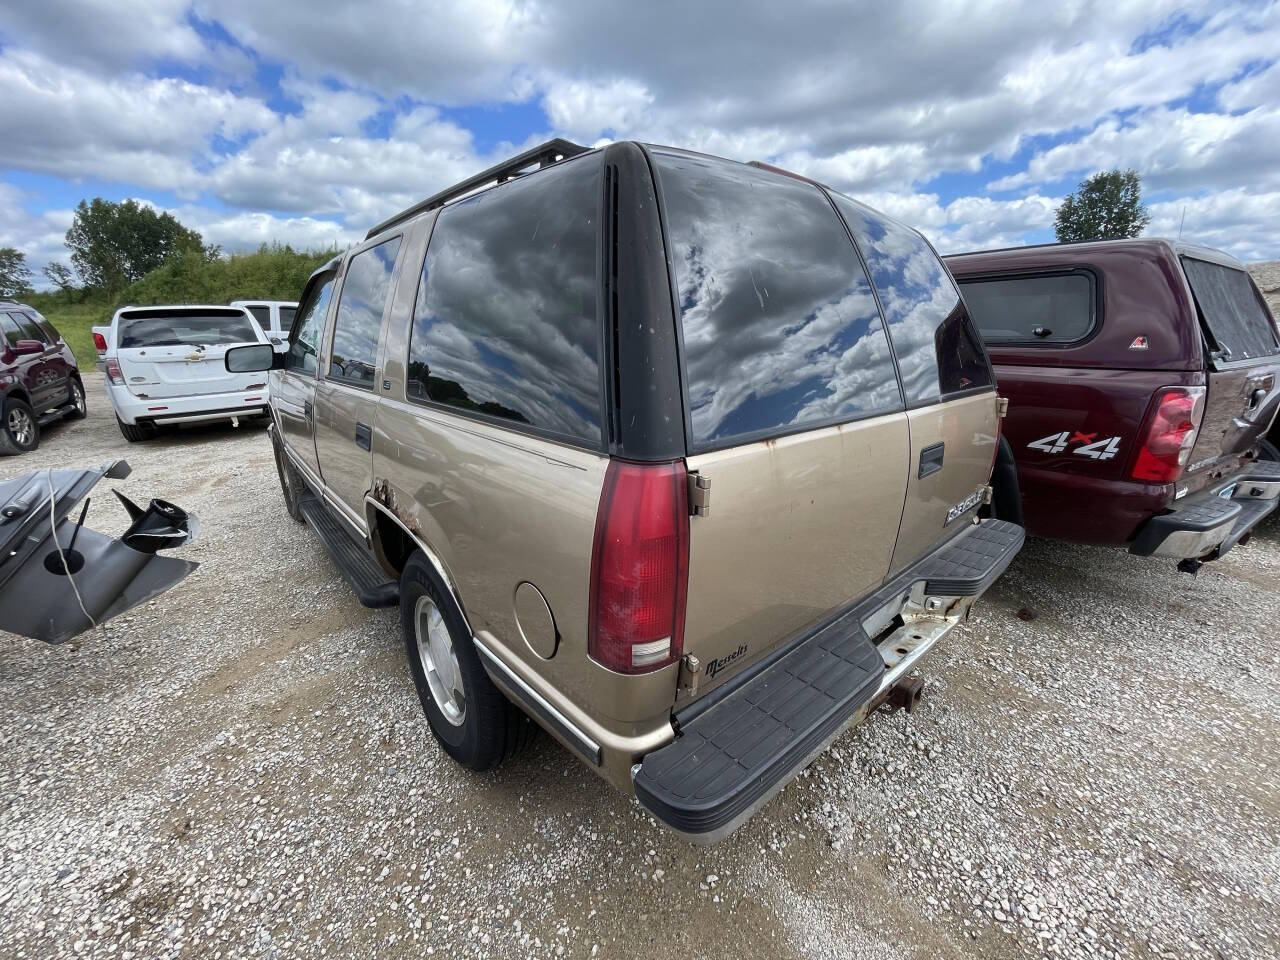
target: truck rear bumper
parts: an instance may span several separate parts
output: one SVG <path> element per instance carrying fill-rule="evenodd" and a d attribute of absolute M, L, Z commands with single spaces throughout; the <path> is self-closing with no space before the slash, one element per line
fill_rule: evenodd
<path fill-rule="evenodd" d="M 1184 501 L 1174 511 L 1151 518 L 1140 528 L 1129 548 L 1132 554 L 1187 560 L 1210 560 L 1218 558 L 1248 536 L 1261 520 L 1275 510 L 1280 501 L 1280 464 L 1263 461 L 1254 464 L 1246 471 Z"/>
<path fill-rule="evenodd" d="M 697 843 L 712 843 L 731 833 L 791 780 L 845 730 L 864 719 L 928 650 L 967 616 L 974 601 L 1001 575 L 1024 542 L 1023 528 L 1004 521 L 988 520 L 974 525 L 831 623 L 780 650 L 676 715 L 677 739 L 645 756 L 632 770 L 636 797 L 663 824 Z"/>

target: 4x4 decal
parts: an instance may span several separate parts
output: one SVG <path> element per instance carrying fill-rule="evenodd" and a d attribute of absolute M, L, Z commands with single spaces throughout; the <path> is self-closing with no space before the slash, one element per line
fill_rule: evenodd
<path fill-rule="evenodd" d="M 1081 444 L 1070 452 L 1075 454 L 1089 457 L 1096 460 L 1108 460 L 1114 458 L 1119 450 L 1121 437 L 1117 436 L 1095 439 L 1098 433 L 1089 433 L 1062 431 L 1027 444 L 1028 448 L 1051 454 L 1060 454 L 1072 444 Z"/>

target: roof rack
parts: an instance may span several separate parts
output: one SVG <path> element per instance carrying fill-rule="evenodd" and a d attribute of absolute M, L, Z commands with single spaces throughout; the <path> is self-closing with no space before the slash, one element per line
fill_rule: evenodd
<path fill-rule="evenodd" d="M 587 152 L 590 148 L 559 138 L 555 138 L 502 162 L 423 200 L 377 225 L 368 232 L 365 239 L 370 239 L 384 231 L 423 212 L 440 207 L 477 189 L 492 184 L 499 184 L 527 173 L 526 168 L 536 164 L 539 169 L 559 161 Z"/>

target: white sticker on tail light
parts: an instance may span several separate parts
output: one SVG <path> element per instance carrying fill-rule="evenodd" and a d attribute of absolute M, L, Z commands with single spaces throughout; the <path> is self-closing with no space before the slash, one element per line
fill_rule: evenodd
<path fill-rule="evenodd" d="M 1109 460 L 1115 457 L 1119 451 L 1121 437 L 1115 436 L 1098 439 L 1096 433 L 1083 433 L 1079 431 L 1063 431 L 1026 444 L 1028 448 L 1055 455 L 1064 452 L 1070 445 L 1079 444 L 1071 453 L 1097 460 Z"/>

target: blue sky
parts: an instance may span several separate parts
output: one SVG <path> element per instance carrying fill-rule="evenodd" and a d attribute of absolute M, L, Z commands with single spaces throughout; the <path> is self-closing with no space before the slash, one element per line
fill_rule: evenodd
<path fill-rule="evenodd" d="M 1247 260 L 1280 259 L 1280 4 L 1128 2 L 1044 4 L 921 0 L 897 4 L 653 2 L 623 14 L 586 0 L 477 0 L 468 4 L 374 0 L 316 13 L 312 4 L 250 0 L 121 0 L 117 3 L 50 1 L 0 8 L 0 243 L 26 250 L 33 268 L 66 255 L 61 241 L 80 198 L 138 198 L 164 208 L 230 251 L 277 240 L 305 247 L 349 244 L 386 215 L 533 142 L 557 135 L 588 143 L 628 137 L 678 145 L 740 159 L 765 159 L 807 173 L 913 224 L 946 251 L 1050 240 L 1054 208 L 1080 179 L 1100 169 L 1131 166 L 1143 174 L 1154 234 L 1176 234 L 1226 249 Z"/>

